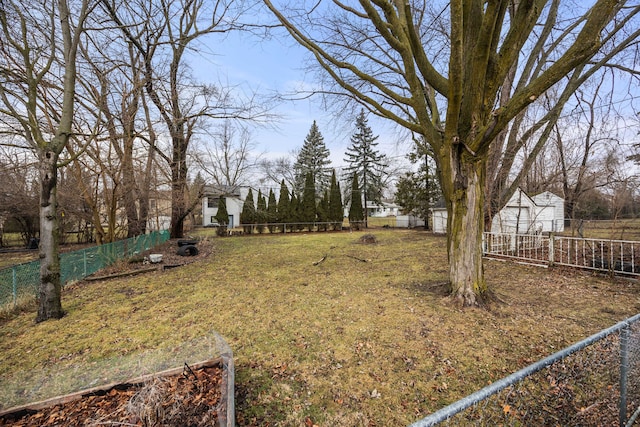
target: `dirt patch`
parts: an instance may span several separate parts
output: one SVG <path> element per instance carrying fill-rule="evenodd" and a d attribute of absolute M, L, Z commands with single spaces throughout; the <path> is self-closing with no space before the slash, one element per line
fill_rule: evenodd
<path fill-rule="evenodd" d="M 113 264 L 105 268 L 86 278 L 86 280 L 100 280 L 167 269 L 183 266 L 206 258 L 213 252 L 213 243 L 208 239 L 198 240 L 195 246 L 198 251 L 190 251 L 190 253 L 198 252 L 192 255 L 185 256 L 178 253 L 180 247 L 177 242 L 186 239 L 173 239 L 164 243 L 149 250 L 136 255 L 128 259 L 120 260 Z M 157 263 L 151 263 L 152 254 L 157 254 L 162 255 L 162 261 Z"/>
<path fill-rule="evenodd" d="M 360 243 L 367 244 L 374 244 L 378 243 L 377 237 L 375 235 L 371 234 L 366 234 L 362 236 L 361 236 L 359 240 Z"/>
<path fill-rule="evenodd" d="M 40 409 L 24 409 L 0 417 L 0 426 L 39 427 L 60 427 L 104 425 L 151 426 L 177 425 L 194 426 L 208 426 L 215 425 L 218 419 L 217 409 L 221 400 L 222 380 L 222 367 L 214 366 L 197 369 L 186 369 L 182 374 L 166 377 L 154 378 L 139 384 L 125 384 L 89 393 L 69 402 L 57 404 Z"/>

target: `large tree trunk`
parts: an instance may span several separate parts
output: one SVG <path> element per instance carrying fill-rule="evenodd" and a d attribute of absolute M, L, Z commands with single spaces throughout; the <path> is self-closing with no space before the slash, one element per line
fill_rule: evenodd
<path fill-rule="evenodd" d="M 131 238 L 142 234 L 143 228 L 136 203 L 136 201 L 139 201 L 135 170 L 133 163 L 133 147 L 134 143 L 132 138 L 125 138 L 123 150 L 122 169 L 123 193 L 123 199 L 127 220 L 127 237 Z"/>
<path fill-rule="evenodd" d="M 453 177 L 451 181 L 444 183 L 443 188 L 447 202 L 448 218 L 448 250 L 450 270 L 450 283 L 453 297 L 459 300 L 463 306 L 475 306 L 481 304 L 487 288 L 483 273 L 482 250 L 482 241 L 484 217 L 483 212 L 485 176 L 486 162 L 459 152 L 457 144 L 452 147 L 451 154 L 447 160 L 450 173 L 445 176 Z"/>
<path fill-rule="evenodd" d="M 171 227 L 170 234 L 171 238 L 182 238 L 184 235 L 184 221 L 188 213 L 186 196 L 187 192 L 187 171 L 186 156 L 187 144 L 185 139 L 181 133 L 173 138 L 173 157 L 171 165 L 171 173 L 172 177 L 171 182 L 172 193 L 171 220 Z M 178 132 L 183 132 L 181 127 Z"/>
<path fill-rule="evenodd" d="M 61 303 L 61 281 L 59 251 L 59 224 L 57 214 L 57 199 L 56 195 L 57 173 L 57 164 L 58 156 L 55 152 L 47 150 L 42 153 L 40 161 L 41 187 L 40 206 L 40 282 L 38 294 L 38 313 L 35 322 L 41 322 L 53 318 L 58 319 L 64 316 Z"/>
<path fill-rule="evenodd" d="M 186 216 L 185 213 L 185 186 L 179 182 L 172 182 L 172 197 L 171 216 L 170 237 L 175 239 L 184 237 L 184 220 Z"/>

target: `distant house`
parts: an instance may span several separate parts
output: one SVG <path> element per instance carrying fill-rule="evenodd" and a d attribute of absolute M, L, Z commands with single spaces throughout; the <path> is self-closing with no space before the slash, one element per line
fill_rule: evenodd
<path fill-rule="evenodd" d="M 232 228 L 240 225 L 240 214 L 244 205 L 244 201 L 249 191 L 249 187 L 225 187 L 205 186 L 204 196 L 202 200 L 202 208 L 203 226 L 214 226 L 218 225 L 217 221 L 215 217 L 218 211 L 218 206 L 220 197 L 225 197 L 226 205 L 228 216 L 228 228 Z"/>
<path fill-rule="evenodd" d="M 149 199 L 149 207 L 147 223 L 147 230 L 151 231 L 166 230 L 170 229 L 171 219 L 171 193 L 168 191 L 159 190 L 152 193 Z"/>
<path fill-rule="evenodd" d="M 492 219 L 491 232 L 497 233 L 520 234 L 534 234 L 544 232 L 564 232 L 564 200 L 558 196 L 547 191 L 531 197 L 524 192 L 519 187 L 508 202 Z M 434 233 L 447 233 L 447 213 L 446 208 L 432 208 L 433 227 Z"/>
<path fill-rule="evenodd" d="M 399 205 L 393 203 L 383 202 L 375 203 L 377 202 L 367 202 L 367 217 L 382 217 L 397 216 L 399 211 L 400 207 Z"/>

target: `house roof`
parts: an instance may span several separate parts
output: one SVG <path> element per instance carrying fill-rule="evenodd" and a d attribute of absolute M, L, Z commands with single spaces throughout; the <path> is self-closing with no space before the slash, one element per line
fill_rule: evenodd
<path fill-rule="evenodd" d="M 383 201 L 379 203 L 375 202 L 368 202 L 367 204 L 367 208 L 375 208 L 382 207 L 391 209 L 396 208 L 400 208 L 400 206 L 394 203 L 389 203 Z"/>
<path fill-rule="evenodd" d="M 524 208 L 534 206 L 536 205 L 536 203 L 533 198 L 532 198 L 524 191 L 520 187 L 519 186 L 505 205 L 505 207 L 513 207 Z"/>
<path fill-rule="evenodd" d="M 535 202 L 539 205 L 545 204 L 546 205 L 551 205 L 555 202 L 563 202 L 564 200 L 563 198 L 550 191 L 545 191 L 532 197 Z"/>
<path fill-rule="evenodd" d="M 553 206 L 553 202 L 564 201 L 563 198 L 549 191 L 545 191 L 535 196 L 531 197 L 519 187 L 518 187 L 516 191 L 505 205 L 505 207 L 518 207 L 523 208 L 528 206 L 522 204 L 522 201 L 528 201 L 533 206 Z M 435 211 L 445 211 L 446 209 L 444 202 L 444 199 L 439 199 L 430 210 Z M 519 200 L 518 195 L 519 193 L 525 197 Z"/>
<path fill-rule="evenodd" d="M 232 187 L 230 186 L 205 185 L 204 192 L 204 197 L 219 197 L 223 196 L 228 197 L 230 196 L 235 197 L 240 197 L 241 195 L 239 186 Z"/>

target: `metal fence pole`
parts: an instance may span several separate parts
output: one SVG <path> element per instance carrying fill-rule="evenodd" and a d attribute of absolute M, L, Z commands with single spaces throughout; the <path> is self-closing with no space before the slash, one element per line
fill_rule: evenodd
<path fill-rule="evenodd" d="M 13 288 L 12 286 L 14 305 L 14 309 L 17 305 L 17 276 L 16 269 L 15 265 L 12 269 L 12 282 Z"/>
<path fill-rule="evenodd" d="M 619 421 L 621 427 L 626 425 L 627 417 L 627 397 L 628 363 L 628 344 L 630 332 L 630 328 L 628 325 L 622 329 L 620 333 L 620 391 L 619 414 Z"/>
<path fill-rule="evenodd" d="M 621 338 L 625 347 L 623 354 L 627 357 L 626 349 L 630 325 L 640 321 L 640 313 L 609 328 L 603 330 L 581 341 L 563 349 L 481 389 L 445 407 L 410 425 L 410 427 L 430 427 L 447 420 L 457 414 L 497 393 L 510 386 L 539 371 L 615 333 L 622 333 L 626 331 L 625 339 Z M 622 421 L 623 416 L 621 403 L 620 417 Z M 625 409 L 624 416 L 626 420 L 626 401 L 624 407 Z M 627 366 L 625 361 L 625 375 L 625 379 Z M 624 396 L 626 400 L 626 383 Z"/>

